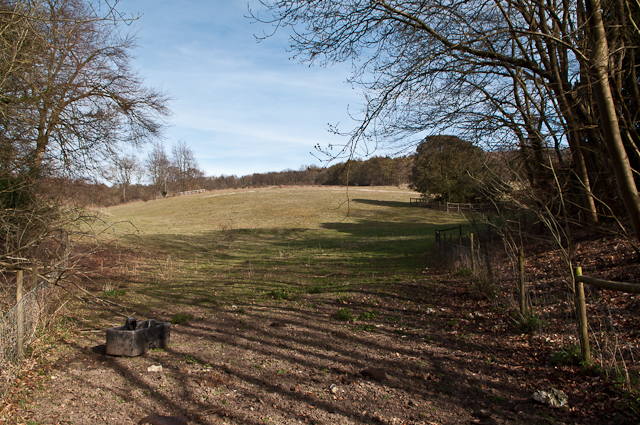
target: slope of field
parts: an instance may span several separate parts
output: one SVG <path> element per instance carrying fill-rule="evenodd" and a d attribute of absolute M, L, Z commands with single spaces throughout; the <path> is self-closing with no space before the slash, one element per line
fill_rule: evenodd
<path fill-rule="evenodd" d="M 420 275 L 425 260 L 422 256 L 433 242 L 436 227 L 465 223 L 463 217 L 409 206 L 409 197 L 416 195 L 407 189 L 387 188 L 353 188 L 295 187 L 213 192 L 152 202 L 128 204 L 109 209 L 113 221 L 122 223 L 123 229 L 131 229 L 130 222 L 137 230 L 126 238 L 129 243 L 164 261 L 158 264 L 163 274 L 183 273 L 176 285 L 184 285 L 184 290 L 178 296 L 182 301 L 194 303 L 213 299 L 210 295 L 211 289 L 218 292 L 216 299 L 263 297 L 266 292 L 281 290 L 288 294 L 303 291 L 318 284 L 339 286 L 383 281 L 390 278 L 397 280 L 410 279 Z M 159 286 L 146 290 L 143 305 L 161 305 L 166 302 L 164 289 Z M 236 284 L 240 284 L 234 292 L 214 290 Z"/>
<path fill-rule="evenodd" d="M 130 220 L 144 234 L 194 234 L 227 228 L 242 229 L 297 229 L 321 229 L 333 224 L 356 225 L 368 222 L 407 225 L 416 224 L 437 225 L 460 221 L 460 218 L 424 209 L 409 208 L 409 198 L 419 196 L 414 191 L 390 187 L 353 188 L 315 186 L 311 187 L 282 187 L 206 192 L 201 194 L 120 205 L 108 209 L 108 213 L 120 220 Z"/>
<path fill-rule="evenodd" d="M 470 230 L 462 216 L 409 207 L 410 191 L 394 188 L 349 188 L 301 187 L 218 192 L 112 207 L 103 216 L 118 229 L 119 238 L 85 261 L 77 276 L 86 290 L 70 300 L 56 315 L 64 317 L 53 341 L 44 337 L 34 349 L 30 367 L 18 381 L 0 418 L 9 424 L 136 424 L 149 415 L 182 416 L 192 424 L 405 424 L 563 424 L 637 423 L 637 400 L 624 398 L 594 369 L 583 370 L 574 360 L 575 343 L 569 306 L 560 292 L 545 291 L 543 297 L 554 297 L 554 307 L 543 317 L 554 324 L 540 321 L 523 326 L 509 315 L 514 296 L 509 281 L 482 293 L 467 270 L 444 270 L 430 251 L 435 228 L 463 224 L 463 232 Z M 120 325 L 130 317 L 173 322 L 170 347 L 133 358 L 105 356 L 105 329 Z M 568 392 L 569 404 L 557 409 L 532 401 L 533 392 L 555 388 Z"/>

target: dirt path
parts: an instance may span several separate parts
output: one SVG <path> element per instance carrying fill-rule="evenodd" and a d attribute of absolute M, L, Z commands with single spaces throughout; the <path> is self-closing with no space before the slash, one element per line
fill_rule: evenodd
<path fill-rule="evenodd" d="M 550 360 L 563 335 L 553 334 L 553 328 L 533 334 L 519 332 L 491 302 L 478 300 L 463 279 L 439 274 L 419 281 L 390 283 L 383 288 L 353 288 L 351 292 L 307 294 L 291 300 L 274 299 L 236 305 L 198 307 L 149 311 L 147 319 L 169 320 L 179 314 L 193 316 L 188 324 L 174 325 L 171 330 L 171 344 L 168 350 L 153 350 L 137 358 L 111 357 L 104 354 L 105 334 L 81 330 L 86 317 L 74 316 L 56 342 L 40 344 L 38 360 L 18 381 L 2 413 L 2 424 L 135 424 L 150 414 L 184 416 L 193 424 L 379 424 L 635 423 L 628 409 L 617 407 L 623 401 L 614 393 L 607 394 L 601 378 L 567 364 L 553 364 Z M 552 387 L 562 389 L 569 395 L 569 406 L 553 408 L 536 403 L 530 398 L 535 391 Z M 122 318 L 96 309 L 86 315 L 102 314 L 102 319 L 119 326 Z M 161 371 L 150 371 L 152 366 L 161 366 Z"/>

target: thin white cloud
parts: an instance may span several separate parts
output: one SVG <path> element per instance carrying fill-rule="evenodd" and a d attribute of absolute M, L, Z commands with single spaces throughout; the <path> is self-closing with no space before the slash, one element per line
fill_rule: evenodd
<path fill-rule="evenodd" d="M 143 15 L 133 27 L 139 34 L 138 60 L 134 63 L 150 85 L 161 87 L 174 99 L 172 125 L 167 131 L 167 146 L 178 140 L 185 140 L 194 150 L 201 166 L 207 174 L 247 174 L 255 172 L 275 171 L 318 162 L 309 153 L 315 145 L 341 144 L 345 140 L 326 131 L 329 124 L 341 123 L 341 129 L 349 129 L 355 125 L 350 119 L 347 109 L 357 111 L 362 100 L 358 90 L 354 90 L 345 82 L 351 70 L 346 64 L 324 68 L 300 65 L 285 51 L 287 34 L 281 34 L 258 44 L 253 36 L 271 28 L 253 24 L 246 17 L 246 0 L 181 1 L 178 8 L 173 0 L 137 0 L 122 3 L 123 11 Z"/>

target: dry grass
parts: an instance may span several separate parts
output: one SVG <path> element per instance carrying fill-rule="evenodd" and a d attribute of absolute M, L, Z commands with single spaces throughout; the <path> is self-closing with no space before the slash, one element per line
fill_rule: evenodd
<path fill-rule="evenodd" d="M 409 197 L 416 195 L 413 191 L 392 187 L 370 188 L 341 188 L 321 187 L 295 187 L 252 189 L 208 192 L 195 195 L 121 205 L 107 209 L 105 217 L 112 221 L 129 220 L 144 234 L 190 235 L 205 232 L 219 231 L 223 224 L 238 229 L 293 229 L 297 228 L 320 229 L 331 223 L 356 224 L 366 220 L 374 220 L 378 222 L 439 225 L 461 221 L 461 217 L 424 209 L 408 207 Z"/>
<path fill-rule="evenodd" d="M 189 417 L 194 423 L 212 424 L 385 423 L 604 423 L 637 423 L 637 397 L 625 401 L 610 383 L 610 378 L 635 379 L 635 370 L 607 368 L 605 375 L 573 363 L 575 341 L 569 303 L 545 284 L 533 288 L 547 297 L 536 327 L 529 333 L 510 316 L 511 280 L 497 279 L 498 297 L 479 296 L 463 270 L 444 272 L 441 260 L 429 254 L 435 229 L 463 223 L 462 217 L 408 206 L 409 191 L 392 188 L 352 188 L 348 216 L 344 189 L 310 187 L 219 192 L 111 208 L 106 216 L 113 222 L 127 221 L 139 231 L 118 241 L 119 249 L 106 249 L 91 257 L 94 272 L 87 271 L 89 289 L 104 298 L 104 303 L 68 303 L 57 339 L 40 350 L 48 369 L 34 370 L 17 385 L 1 418 L 11 423 L 77 423 L 135 423 L 148 414 L 169 414 Z M 121 324 L 126 316 L 174 322 L 171 347 L 134 358 L 110 358 L 98 350 L 104 339 L 103 329 Z M 532 404 L 531 392 L 551 386 L 567 392 L 571 408 L 553 409 Z M 609 333 L 598 348 L 621 358 L 627 348 L 617 341 L 622 334 Z M 384 371 L 389 378 L 379 383 L 363 374 L 369 367 Z M 149 373 L 149 365 L 163 365 L 163 374 Z M 628 315 L 625 319 L 636 336 L 637 325 Z M 622 296 L 619 307 L 632 301 Z"/>
<path fill-rule="evenodd" d="M 133 310 L 126 313 L 142 315 L 153 309 L 162 309 L 165 304 L 190 306 L 237 305 L 285 295 L 289 300 L 311 291 L 341 293 L 361 284 L 379 286 L 420 276 L 428 248 L 433 242 L 435 228 L 464 222 L 461 216 L 409 206 L 409 198 L 415 194 L 407 189 L 392 188 L 350 188 L 348 194 L 344 188 L 326 187 L 292 187 L 211 192 L 144 203 L 134 203 L 110 208 L 105 218 L 114 223 L 127 223 L 126 228 L 136 227 L 137 232 L 125 238 L 121 245 L 133 250 L 137 274 L 123 273 L 119 288 L 127 289 L 128 306 Z M 108 279 L 107 274 L 101 273 L 96 279 Z M 117 273 L 109 278 L 117 279 Z"/>

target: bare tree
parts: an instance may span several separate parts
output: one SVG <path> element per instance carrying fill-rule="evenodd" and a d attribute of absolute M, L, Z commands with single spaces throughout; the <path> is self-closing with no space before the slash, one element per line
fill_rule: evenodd
<path fill-rule="evenodd" d="M 110 165 L 104 174 L 104 177 L 119 187 L 122 191 L 122 201 L 126 203 L 127 197 L 127 191 L 133 182 L 138 179 L 142 172 L 141 167 L 136 157 L 132 154 L 123 156 L 117 155 L 112 156 Z"/>
<path fill-rule="evenodd" d="M 176 179 L 182 192 L 189 190 L 190 184 L 195 178 L 200 177 L 203 173 L 199 169 L 193 150 L 187 145 L 186 141 L 178 141 L 172 148 L 172 158 L 176 173 Z"/>
<path fill-rule="evenodd" d="M 113 162 L 124 145 L 137 145 L 160 135 L 167 112 L 167 96 L 145 85 L 130 67 L 131 52 L 135 39 L 121 31 L 123 19 L 114 7 L 119 1 L 87 0 L 0 0 L 0 246 L 0 269 L 29 269 L 35 265 L 56 264 L 56 253 L 50 247 L 64 245 L 66 240 L 60 236 L 87 218 L 86 212 L 73 210 L 72 203 L 61 202 L 48 177 L 93 172 L 96 165 Z M 76 226 L 78 235 L 86 231 L 87 226 Z M 127 171 L 131 167 L 125 166 L 119 171 Z M 46 194 L 39 188 L 47 186 Z"/>
<path fill-rule="evenodd" d="M 75 172 L 86 170 L 117 152 L 121 143 L 138 144 L 157 136 L 162 128 L 162 118 L 168 113 L 165 95 L 144 85 L 130 67 L 130 53 L 134 45 L 134 38 L 122 35 L 118 26 L 96 14 L 96 9 L 81 0 L 57 0 L 34 2 L 24 0 L 5 4 L 4 27 L 0 34 L 5 37 L 2 55 L 10 60 L 3 65 L 7 71 L 0 87 L 2 102 L 0 120 L 5 158 L 12 162 L 11 169 L 25 169 L 34 178 L 55 171 Z"/>
<path fill-rule="evenodd" d="M 590 177 L 611 171 L 616 175 L 615 182 L 636 236 L 640 239 L 640 201 L 626 150 L 621 138 L 620 111 L 624 110 L 615 82 L 629 79 L 621 61 L 612 60 L 634 50 L 633 43 L 624 43 L 630 38 L 632 17 L 637 15 L 637 6 L 629 2 L 561 2 L 554 0 L 543 3 L 524 0 L 495 0 L 491 2 L 452 0 L 413 1 L 409 0 L 329 0 L 318 2 L 295 0 L 263 0 L 267 16 L 251 13 L 254 18 L 277 28 L 291 27 L 291 53 L 302 61 L 326 63 L 352 60 L 357 69 L 351 80 L 363 86 L 367 102 L 363 120 L 353 132 L 343 151 L 350 153 L 359 145 L 367 150 L 381 141 L 416 144 L 424 133 L 483 131 L 485 140 L 494 137 L 490 132 L 493 126 L 513 146 L 525 144 L 533 154 L 534 165 L 544 164 L 545 140 L 542 130 L 546 127 L 549 131 L 548 139 L 571 147 L 573 171 L 591 220 L 595 221 L 595 206 L 608 191 L 602 187 L 595 196 Z M 498 117 L 485 124 L 477 119 L 493 109 L 502 111 Z M 612 55 L 607 43 L 617 46 Z M 552 99 L 550 106 L 545 106 L 545 99 Z M 467 137 L 478 141 L 483 137 Z"/>
<path fill-rule="evenodd" d="M 149 153 L 145 162 L 145 165 L 147 172 L 151 179 L 152 184 L 156 190 L 163 193 L 163 197 L 167 192 L 167 182 L 169 175 L 171 163 L 165 151 L 164 145 L 160 142 L 153 143 L 153 148 Z"/>

